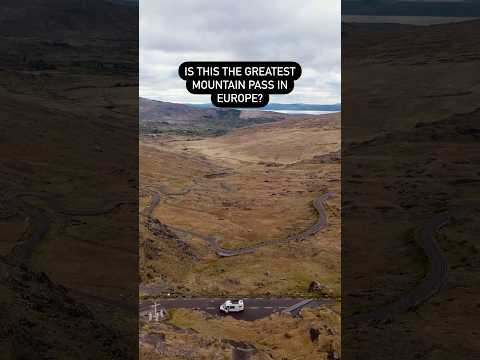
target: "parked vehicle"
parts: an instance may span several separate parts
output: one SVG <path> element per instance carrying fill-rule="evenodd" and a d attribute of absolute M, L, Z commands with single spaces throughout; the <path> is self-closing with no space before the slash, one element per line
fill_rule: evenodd
<path fill-rule="evenodd" d="M 220 311 L 221 311 L 227 314 L 232 313 L 244 311 L 244 304 L 243 300 L 227 300 L 221 305 L 220 306 Z"/>

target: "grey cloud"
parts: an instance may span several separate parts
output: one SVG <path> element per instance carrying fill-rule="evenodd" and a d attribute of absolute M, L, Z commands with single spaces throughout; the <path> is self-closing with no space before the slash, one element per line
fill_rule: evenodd
<path fill-rule="evenodd" d="M 286 96 L 275 97 L 275 101 L 284 102 L 300 101 L 317 103 L 340 102 L 340 0 L 305 0 L 301 1 L 287 0 L 245 0 L 241 1 L 227 0 L 211 0 L 207 1 L 191 0 L 141 0 L 140 5 L 140 79 L 141 95 L 170 101 L 189 102 L 203 102 L 209 99 L 192 95 L 186 91 L 184 82 L 177 77 L 177 68 L 180 63 L 187 60 L 290 60 L 299 62 L 304 70 L 302 78 L 297 81 L 294 92 Z"/>

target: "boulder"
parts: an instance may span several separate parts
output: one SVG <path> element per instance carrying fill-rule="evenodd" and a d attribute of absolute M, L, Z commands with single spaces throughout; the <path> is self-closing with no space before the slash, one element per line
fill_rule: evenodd
<path fill-rule="evenodd" d="M 310 332 L 310 338 L 312 342 L 318 342 L 320 333 L 320 330 L 315 328 L 310 328 L 309 334 Z"/>
<path fill-rule="evenodd" d="M 330 297 L 334 296 L 332 291 L 328 286 L 324 285 L 317 281 L 312 281 L 309 286 L 308 291 L 311 293 L 315 293 L 320 295 L 323 297 Z"/>

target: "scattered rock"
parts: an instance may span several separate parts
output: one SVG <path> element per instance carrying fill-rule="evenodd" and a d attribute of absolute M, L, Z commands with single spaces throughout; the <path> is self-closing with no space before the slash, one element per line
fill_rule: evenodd
<path fill-rule="evenodd" d="M 162 353 L 162 352 L 164 348 L 166 337 L 164 333 L 159 333 L 151 332 L 153 333 L 143 334 L 140 337 L 140 343 L 143 344 L 148 344 L 152 346 L 155 350 L 157 352 Z"/>
<path fill-rule="evenodd" d="M 166 240 L 174 242 L 184 255 L 195 260 L 198 260 L 198 258 L 191 246 L 186 242 L 178 238 L 176 234 L 171 231 L 166 225 L 162 223 L 157 219 L 152 218 L 148 218 L 145 223 L 146 228 L 156 237 L 162 240 Z M 150 260 L 155 260 L 159 258 L 161 254 L 161 251 L 157 245 L 155 239 L 148 238 L 145 242 L 145 256 Z"/>
<path fill-rule="evenodd" d="M 327 287 L 328 286 L 323 285 L 317 281 L 312 281 L 309 286 L 309 287 L 308 291 L 311 293 L 317 293 L 321 295 L 321 296 L 328 297 L 332 296 L 332 290 Z"/>
<path fill-rule="evenodd" d="M 317 292 L 323 290 L 324 286 L 322 285 L 317 281 L 312 281 L 309 286 L 309 292 Z"/>
<path fill-rule="evenodd" d="M 223 177 L 229 174 L 226 172 L 217 172 L 219 173 L 215 173 L 205 174 L 204 177 L 209 179 L 212 178 Z"/>
<path fill-rule="evenodd" d="M 154 235 L 160 237 L 170 239 L 174 239 L 178 237 L 166 226 L 157 219 L 149 218 L 145 223 L 146 228 Z"/>
<path fill-rule="evenodd" d="M 330 360 L 340 360 L 340 356 L 338 354 L 335 350 L 331 350 L 328 352 L 327 359 Z"/>
<path fill-rule="evenodd" d="M 232 354 L 232 359 L 235 360 L 246 360 L 251 359 L 251 356 L 257 351 L 254 345 L 248 343 L 236 341 L 228 339 L 226 339 L 221 341 L 232 346 L 233 347 Z"/>
<path fill-rule="evenodd" d="M 283 164 L 275 162 L 271 162 L 261 161 L 256 164 L 261 165 L 263 165 L 267 167 L 279 167 L 283 166 Z"/>
<path fill-rule="evenodd" d="M 315 328 L 310 328 L 310 332 L 309 330 L 311 342 L 318 342 L 320 333 L 320 330 Z"/>

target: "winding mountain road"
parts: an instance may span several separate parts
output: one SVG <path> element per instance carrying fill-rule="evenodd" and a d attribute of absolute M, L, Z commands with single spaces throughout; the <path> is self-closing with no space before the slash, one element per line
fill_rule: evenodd
<path fill-rule="evenodd" d="M 313 201 L 313 205 L 318 214 L 318 219 L 316 223 L 299 234 L 292 235 L 284 239 L 278 240 L 271 240 L 263 241 L 253 246 L 229 249 L 221 246 L 217 237 L 210 235 L 203 235 L 195 231 L 187 230 L 174 227 L 169 227 L 173 230 L 178 233 L 189 235 L 199 238 L 207 242 L 214 250 L 219 257 L 231 257 L 254 252 L 259 249 L 266 246 L 277 245 L 293 241 L 303 241 L 316 234 L 328 225 L 327 217 L 324 204 L 329 198 L 334 196 L 334 193 L 329 192 L 320 196 Z M 151 216 L 155 208 L 159 205 L 161 198 L 160 194 L 158 193 L 153 196 L 150 205 L 142 212 L 147 216 Z M 179 193 L 164 193 L 162 190 L 162 194 L 167 195 L 183 195 L 191 191 L 191 187 Z"/>
<path fill-rule="evenodd" d="M 281 244 L 292 241 L 303 241 L 319 232 L 328 225 L 324 202 L 334 195 L 333 193 L 327 193 L 320 196 L 313 201 L 313 205 L 318 214 L 318 220 L 310 227 L 298 234 L 293 235 L 281 240 L 264 241 L 256 245 L 249 247 L 231 249 L 227 249 L 220 246 L 216 237 L 214 236 L 203 235 L 193 231 L 170 227 L 173 230 L 178 233 L 189 235 L 202 239 L 208 243 L 220 257 L 229 257 L 253 252 L 262 247 Z M 240 320 L 253 321 L 268 316 L 276 312 L 287 312 L 291 314 L 297 314 L 303 307 L 318 307 L 336 302 L 332 299 L 318 299 L 318 300 L 299 298 L 244 298 L 246 311 L 239 313 L 228 315 Z M 155 300 L 160 308 L 169 309 L 183 308 L 201 310 L 213 315 L 220 315 L 219 306 L 226 300 L 223 298 L 157 298 Z M 150 217 L 154 210 L 159 205 L 161 197 L 158 193 L 153 196 L 150 204 L 142 213 Z M 154 300 L 141 301 L 140 308 L 140 315 L 146 317 L 152 311 Z M 149 285 L 144 285 L 143 288 L 149 295 L 155 297 L 156 293 L 154 284 L 148 292 Z M 180 195 L 185 192 L 173 194 Z"/>
<path fill-rule="evenodd" d="M 433 235 L 453 218 L 455 210 L 452 210 L 435 215 L 421 230 L 417 241 L 424 252 L 429 262 L 429 269 L 427 274 L 418 285 L 395 301 L 380 307 L 370 312 L 355 314 L 347 318 L 350 324 L 374 322 L 379 322 L 392 318 L 394 315 L 408 311 L 420 305 L 436 294 L 446 284 L 448 277 L 448 263 Z M 195 232 L 182 229 L 173 229 L 178 232 L 198 237 L 208 242 L 219 256 L 224 257 L 235 256 L 253 252 L 262 247 L 279 244 L 291 241 L 302 241 L 322 230 L 327 224 L 327 217 L 323 203 L 335 194 L 327 193 L 315 199 L 313 204 L 318 213 L 318 221 L 309 228 L 298 234 L 290 236 L 283 240 L 265 241 L 250 247 L 228 249 L 220 246 L 216 237 L 202 235 Z M 181 307 L 190 304 L 185 300 L 180 301 L 172 299 L 168 299 L 171 303 Z M 277 298 L 267 307 L 274 308 Z M 191 300 L 197 305 L 200 305 L 195 300 Z M 202 310 L 209 310 L 204 305 Z"/>
<path fill-rule="evenodd" d="M 118 207 L 125 204 L 136 204 L 136 202 L 127 200 L 117 200 L 108 202 L 96 208 L 70 208 L 60 205 L 57 197 L 53 195 L 41 192 L 23 192 L 17 193 L 12 192 L 2 196 L 4 207 L 9 208 L 12 214 L 18 213 L 23 214 L 27 217 L 28 225 L 21 237 L 6 257 L 7 261 L 12 264 L 25 266 L 29 267 L 32 256 L 35 250 L 48 232 L 50 225 L 50 221 L 46 209 L 47 208 L 59 214 L 71 216 L 96 216 L 109 213 Z M 30 197 L 44 200 L 48 205 L 44 208 L 34 206 L 23 200 Z"/>
<path fill-rule="evenodd" d="M 316 234 L 328 225 L 326 211 L 323 203 L 335 194 L 330 192 L 320 196 L 313 201 L 313 205 L 318 214 L 318 218 L 317 222 L 307 229 L 298 234 L 290 236 L 285 239 L 279 240 L 264 241 L 251 247 L 247 247 L 231 249 L 224 248 L 218 245 L 218 241 L 214 243 L 217 255 L 224 257 L 228 257 L 235 256 L 247 253 L 251 253 L 265 246 L 276 245 L 292 241 L 296 241 L 298 242 L 303 241 Z"/>
<path fill-rule="evenodd" d="M 35 249 L 49 230 L 49 222 L 45 211 L 41 209 L 31 208 L 28 212 L 28 225 L 26 230 L 7 256 L 7 258 L 11 264 L 29 266 L 32 255 Z"/>
<path fill-rule="evenodd" d="M 169 192 L 164 189 L 166 188 L 161 187 L 158 193 L 155 193 L 152 197 L 152 199 L 149 206 L 148 206 L 144 209 L 143 214 L 148 217 L 150 217 L 155 209 L 159 204 L 161 200 L 161 195 L 168 196 L 178 196 L 185 195 L 192 191 L 193 187 L 188 187 L 185 189 L 181 191 L 177 192 Z"/>
<path fill-rule="evenodd" d="M 440 228 L 448 223 L 454 215 L 452 210 L 434 216 L 432 220 L 423 227 L 417 240 L 429 261 L 429 270 L 427 274 L 419 284 L 410 291 L 403 295 L 398 300 L 380 307 L 370 312 L 364 313 L 356 314 L 347 318 L 347 322 L 351 324 L 370 322 L 379 322 L 391 319 L 394 315 L 408 311 L 415 308 L 429 299 L 437 293 L 446 284 L 448 277 L 448 263 L 436 241 L 434 235 Z"/>

